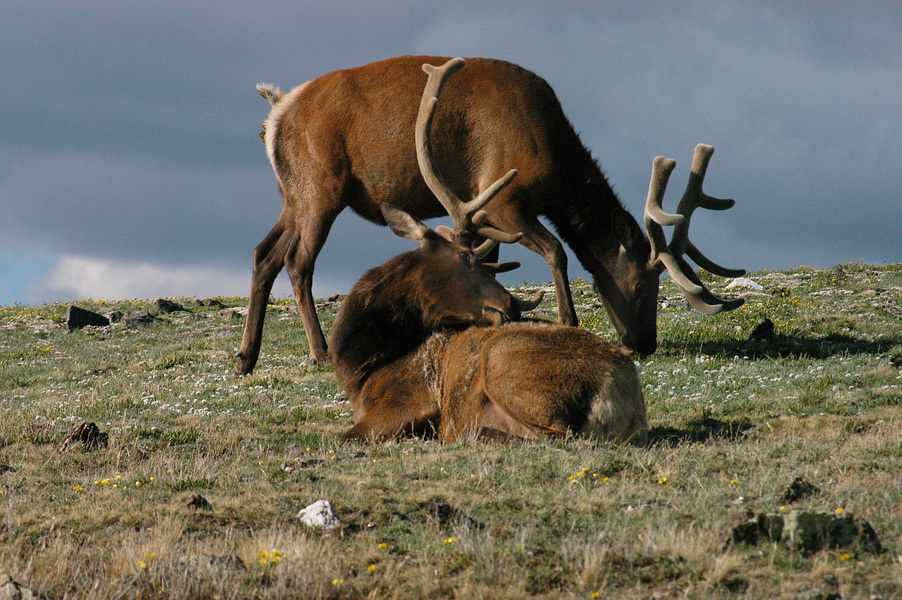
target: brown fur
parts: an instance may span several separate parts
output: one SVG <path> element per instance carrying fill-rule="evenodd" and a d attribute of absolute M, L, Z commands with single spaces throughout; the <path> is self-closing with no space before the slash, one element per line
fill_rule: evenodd
<path fill-rule="evenodd" d="M 627 352 L 582 329 L 543 322 L 516 322 L 491 327 L 491 314 L 512 320 L 519 318 L 518 302 L 474 260 L 466 255 L 471 250 L 426 230 L 421 246 L 367 272 L 346 298 L 333 325 L 330 352 L 338 381 L 346 390 L 354 412 L 355 424 L 342 439 L 389 440 L 408 434 L 434 435 L 447 442 L 471 436 L 510 436 L 531 439 L 562 437 L 572 434 L 620 442 L 644 443 L 647 433 L 644 400 L 635 365 Z"/>
<path fill-rule="evenodd" d="M 562 244 L 538 219 L 545 215 L 590 273 L 624 344 L 643 353 L 652 353 L 656 345 L 655 316 L 659 269 L 649 268 L 649 244 L 635 220 L 623 208 L 599 168 L 567 120 L 551 87 L 542 79 L 517 65 L 490 59 L 468 59 L 466 69 L 447 83 L 432 126 L 437 170 L 460 197 L 474 197 L 511 168 L 518 168 L 519 176 L 486 208 L 489 222 L 500 230 L 523 233 L 522 244 L 544 257 L 552 272 L 561 324 L 577 325 L 567 274 L 567 260 Z M 284 265 L 288 270 L 313 357 L 324 362 L 328 353 L 311 294 L 314 263 L 338 214 L 347 207 L 369 220 L 384 225 L 380 207 L 389 202 L 420 219 L 444 215 L 443 209 L 428 190 L 418 168 L 414 146 L 414 124 L 425 79 L 421 67 L 424 61 L 438 66 L 446 59 L 420 56 L 395 58 L 319 77 L 286 94 L 264 86 L 263 93 L 275 105 L 265 124 L 265 137 L 284 202 L 276 225 L 256 249 L 248 314 L 239 354 L 238 372 L 251 373 L 259 355 L 265 308 L 274 280 Z"/>

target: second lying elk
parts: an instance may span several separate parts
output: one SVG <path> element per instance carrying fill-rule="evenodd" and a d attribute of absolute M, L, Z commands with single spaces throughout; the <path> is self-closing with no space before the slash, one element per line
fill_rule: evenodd
<path fill-rule="evenodd" d="M 521 311 L 535 306 L 517 301 L 491 275 L 499 267 L 482 264 L 479 253 L 458 242 L 475 234 L 502 242 L 518 239 L 481 226 L 485 214 L 478 210 L 510 181 L 513 171 L 474 201 L 462 204 L 433 170 L 429 124 L 435 109 L 435 96 L 450 71 L 423 65 L 429 76 L 416 126 L 416 150 L 424 178 L 452 216 L 456 230 L 437 233 L 403 211 L 387 204 L 381 208 L 386 221 L 397 235 L 419 242 L 421 248 L 401 255 L 367 272 L 346 297 L 333 326 L 329 350 L 338 380 L 345 389 L 353 406 L 355 423 L 342 439 L 387 440 L 407 434 L 435 435 L 445 441 L 478 436 L 512 436 L 530 439 L 581 435 L 618 442 L 644 443 L 647 437 L 645 402 L 635 365 L 628 353 L 579 328 L 543 322 L 515 322 Z"/>
<path fill-rule="evenodd" d="M 650 254 L 649 243 L 635 219 L 626 212 L 599 167 L 566 118 L 552 88 L 536 74 L 504 61 L 476 58 L 466 60 L 466 73 L 451 80 L 432 128 L 437 154 L 437 165 L 450 187 L 461 196 L 476 196 L 514 164 L 521 174 L 487 209 L 489 223 L 502 230 L 523 232 L 520 243 L 543 257 L 551 269 L 560 323 L 578 325 L 567 277 L 567 256 L 560 240 L 539 220 L 545 216 L 589 273 L 624 346 L 647 355 L 656 350 L 656 317 L 659 277 L 666 268 L 696 307 L 709 314 L 738 307 L 743 301 L 723 301 L 708 293 L 687 266 L 675 260 L 662 263 Z M 347 207 L 370 221 L 385 224 L 379 207 L 389 202 L 421 220 L 442 215 L 442 209 L 426 188 L 411 145 L 421 85 L 420 64 L 445 64 L 446 57 L 397 57 L 356 68 L 326 74 L 284 93 L 271 85 L 257 88 L 273 105 L 264 123 L 264 141 L 284 200 L 277 224 L 256 248 L 248 313 L 239 352 L 238 373 L 251 373 L 259 356 L 267 299 L 277 274 L 285 266 L 290 276 L 312 356 L 319 362 L 327 358 L 326 342 L 316 314 L 312 293 L 313 266 L 336 217 Z M 742 274 L 710 263 L 683 236 L 670 246 L 676 258 L 684 252 L 705 269 L 727 277 Z M 449 61 L 455 70 L 464 66 L 463 58 Z M 705 208 L 727 208 L 730 204 L 704 203 Z"/>

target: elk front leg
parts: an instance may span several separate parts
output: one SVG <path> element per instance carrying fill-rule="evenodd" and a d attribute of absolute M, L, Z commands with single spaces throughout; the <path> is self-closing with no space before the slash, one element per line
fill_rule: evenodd
<path fill-rule="evenodd" d="M 286 254 L 295 235 L 294 230 L 286 226 L 282 217 L 263 240 L 255 249 L 251 289 L 245 326 L 240 348 L 237 354 L 238 359 L 237 372 L 240 376 L 252 373 L 259 356 L 264 320 L 269 297 L 274 281 L 285 263 Z"/>

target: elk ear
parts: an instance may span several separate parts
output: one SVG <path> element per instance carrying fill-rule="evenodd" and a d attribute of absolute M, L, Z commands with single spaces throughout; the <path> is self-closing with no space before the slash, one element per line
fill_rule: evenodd
<path fill-rule="evenodd" d="M 400 209 L 391 205 L 385 204 L 381 206 L 382 213 L 388 225 L 396 235 L 415 241 L 422 244 L 431 230 L 425 225 L 407 213 Z"/>
<path fill-rule="evenodd" d="M 622 246 L 628 250 L 636 247 L 644 241 L 645 237 L 641 229 L 635 220 L 629 213 L 622 209 L 616 209 L 612 214 L 612 232 L 615 238 Z"/>

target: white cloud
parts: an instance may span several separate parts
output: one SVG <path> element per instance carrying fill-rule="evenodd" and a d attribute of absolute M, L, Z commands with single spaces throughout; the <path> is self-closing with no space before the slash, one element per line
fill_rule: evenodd
<path fill-rule="evenodd" d="M 131 264 L 74 256 L 63 256 L 54 264 L 43 278 L 30 287 L 28 294 L 33 301 L 50 301 L 76 298 L 119 299 L 169 297 L 247 296 L 250 286 L 250 273 L 226 269 L 182 266 L 168 267 L 147 263 Z M 277 295 L 290 294 L 290 289 L 275 289 Z"/>

